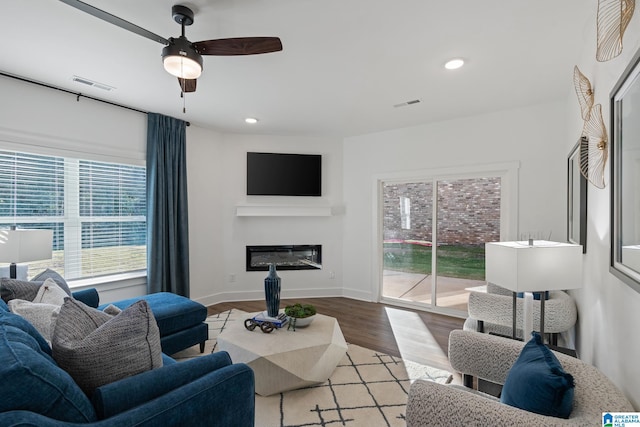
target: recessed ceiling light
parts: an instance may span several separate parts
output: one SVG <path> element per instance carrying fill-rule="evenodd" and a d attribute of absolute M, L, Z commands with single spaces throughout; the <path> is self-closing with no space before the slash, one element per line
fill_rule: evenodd
<path fill-rule="evenodd" d="M 450 59 L 445 65 L 445 68 L 451 70 L 457 69 L 463 66 L 464 64 L 464 60 L 460 58 Z"/>
<path fill-rule="evenodd" d="M 250 117 L 246 118 L 245 117 L 245 122 L 249 124 L 256 124 L 258 121 L 258 119 Z"/>

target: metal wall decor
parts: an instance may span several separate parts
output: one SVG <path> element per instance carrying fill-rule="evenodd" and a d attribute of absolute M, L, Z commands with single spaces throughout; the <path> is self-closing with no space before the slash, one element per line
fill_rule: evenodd
<path fill-rule="evenodd" d="M 588 78 L 581 72 L 577 66 L 574 66 L 574 85 L 581 111 L 581 116 L 584 121 L 581 138 L 579 144 L 580 171 L 586 179 L 598 188 L 604 188 L 606 185 L 604 178 L 604 170 L 608 155 L 608 142 L 607 131 L 602 116 L 601 104 L 593 105 L 594 101 L 594 92 L 591 84 Z"/>
<path fill-rule="evenodd" d="M 635 0 L 598 0 L 597 27 L 597 44 L 596 59 L 600 62 L 605 62 L 617 57 L 623 50 L 622 39 L 625 31 L 633 15 L 635 7 Z"/>
<path fill-rule="evenodd" d="M 602 116 L 601 104 L 596 104 L 592 109 L 588 120 L 584 121 L 582 136 L 587 138 L 582 138 L 580 144 L 580 170 L 584 177 L 591 183 L 598 188 L 605 188 L 605 167 L 608 156 L 608 142 L 607 131 Z"/>
<path fill-rule="evenodd" d="M 574 75 L 573 77 L 574 85 L 580 107 L 583 120 L 589 120 L 594 101 L 594 93 L 590 82 L 588 78 L 582 74 L 577 66 L 574 66 Z"/>

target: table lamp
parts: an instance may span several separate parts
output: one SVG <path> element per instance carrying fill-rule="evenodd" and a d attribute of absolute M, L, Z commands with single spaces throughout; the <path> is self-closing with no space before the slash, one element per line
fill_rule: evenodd
<path fill-rule="evenodd" d="M 17 278 L 17 263 L 27 262 L 52 259 L 53 230 L 27 229 L 18 229 L 13 228 L 0 230 L 0 262 L 10 262 L 10 278 Z"/>
<path fill-rule="evenodd" d="M 529 241 L 495 242 L 485 244 L 485 271 L 486 281 L 497 285 L 513 292 L 513 338 L 516 338 L 516 298 L 518 293 L 524 292 L 541 293 L 540 300 L 540 333 L 544 340 L 544 304 L 546 291 L 574 289 L 582 287 L 582 249 L 581 245 L 529 239 Z"/>

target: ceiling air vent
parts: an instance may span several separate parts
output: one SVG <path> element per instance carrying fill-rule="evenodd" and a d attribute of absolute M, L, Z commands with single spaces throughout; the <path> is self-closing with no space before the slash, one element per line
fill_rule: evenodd
<path fill-rule="evenodd" d="M 107 91 L 111 91 L 115 89 L 115 87 L 111 86 L 88 79 L 74 75 L 72 78 L 72 81 L 81 84 L 88 86 L 95 87 L 95 88 Z"/>
<path fill-rule="evenodd" d="M 397 104 L 394 105 L 394 108 L 397 108 L 411 105 L 420 103 L 422 101 L 419 99 L 416 99 L 412 100 Z"/>

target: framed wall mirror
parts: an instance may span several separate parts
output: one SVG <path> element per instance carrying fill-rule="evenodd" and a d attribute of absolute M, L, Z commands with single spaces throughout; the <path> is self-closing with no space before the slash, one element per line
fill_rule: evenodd
<path fill-rule="evenodd" d="M 582 245 L 583 253 L 586 253 L 586 234 L 587 226 L 586 222 L 587 214 L 587 179 L 581 174 L 580 170 L 581 144 L 587 137 L 581 137 L 568 155 L 568 160 L 567 201 L 567 239 L 570 243 Z"/>
<path fill-rule="evenodd" d="M 611 93 L 611 161 L 610 165 L 611 179 L 611 253 L 610 272 L 640 293 L 640 190 L 640 120 L 640 50 L 624 72 Z"/>

